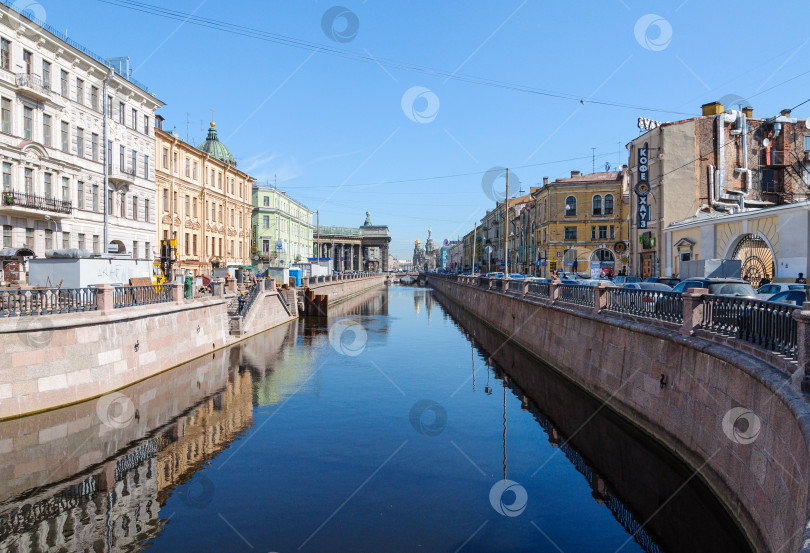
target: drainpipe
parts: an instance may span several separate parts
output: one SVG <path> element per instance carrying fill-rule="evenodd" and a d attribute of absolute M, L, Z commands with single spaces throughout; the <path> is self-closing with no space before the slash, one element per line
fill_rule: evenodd
<path fill-rule="evenodd" d="M 109 162 L 108 155 L 110 154 L 108 146 L 108 125 L 109 127 L 108 115 L 110 107 L 108 104 L 108 84 L 112 81 L 114 73 L 112 67 L 108 67 L 108 72 L 103 82 L 103 130 L 104 172 L 104 203 L 103 207 L 104 217 L 104 254 L 107 255 L 109 251 L 109 211 L 108 207 L 109 203 Z"/>

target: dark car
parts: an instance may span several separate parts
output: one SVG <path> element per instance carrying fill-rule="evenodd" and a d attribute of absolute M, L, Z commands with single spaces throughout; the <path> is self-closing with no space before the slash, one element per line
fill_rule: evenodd
<path fill-rule="evenodd" d="M 802 306 L 807 300 L 807 293 L 803 290 L 789 290 L 787 291 L 781 292 L 770 297 L 767 301 L 775 303 L 780 303 L 784 304 Z"/>
<path fill-rule="evenodd" d="M 701 278 L 690 278 L 681 282 L 674 287 L 672 291 L 681 293 L 694 288 L 705 288 L 709 290 L 709 294 L 714 295 L 760 299 L 751 285 L 746 281 L 739 279 Z"/>
<path fill-rule="evenodd" d="M 681 282 L 681 279 L 673 277 L 648 277 L 642 282 L 655 283 L 659 283 L 667 285 L 667 286 L 674 287 Z"/>

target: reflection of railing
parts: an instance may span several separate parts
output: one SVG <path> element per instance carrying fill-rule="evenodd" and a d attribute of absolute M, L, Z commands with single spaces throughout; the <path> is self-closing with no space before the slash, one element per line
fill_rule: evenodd
<path fill-rule="evenodd" d="M 0 317 L 11 317 L 56 314 L 97 310 L 97 293 L 95 289 L 85 288 L 72 289 L 66 288 L 64 289 L 44 289 L 4 290 L 0 291 Z"/>
<path fill-rule="evenodd" d="M 721 334 L 731 336 L 782 354 L 795 358 L 798 353 L 797 322 L 792 313 L 800 307 L 783 304 L 743 298 L 707 295 L 703 297 L 704 317 L 700 328 Z"/>
<path fill-rule="evenodd" d="M 563 284 L 558 285 L 559 293 L 558 300 L 562 302 L 592 307 L 594 304 L 594 288 L 590 286 Z"/>
<path fill-rule="evenodd" d="M 172 300 L 172 285 L 164 284 L 162 285 L 136 286 L 129 286 L 117 287 L 114 291 L 114 308 L 121 308 L 144 305 L 148 305 L 168 302 Z"/>
<path fill-rule="evenodd" d="M 608 288 L 607 295 L 606 310 L 620 313 L 624 313 L 636 316 L 657 319 L 672 322 L 679 324 L 683 323 L 683 299 L 682 294 L 675 292 L 619 288 Z"/>
<path fill-rule="evenodd" d="M 50 197 L 44 197 L 31 194 L 9 191 L 2 192 L 2 204 L 6 206 L 14 206 L 57 213 L 70 214 L 72 211 L 72 203 L 69 201 L 60 200 Z"/>

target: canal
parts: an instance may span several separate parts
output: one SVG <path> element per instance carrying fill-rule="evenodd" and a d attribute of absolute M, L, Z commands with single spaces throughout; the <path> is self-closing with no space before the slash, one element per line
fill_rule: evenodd
<path fill-rule="evenodd" d="M 98 399 L 0 424 L 0 550 L 14 552 L 69 551 L 399 551 L 698 552 L 751 551 L 736 525 L 696 474 L 608 408 L 453 305 L 443 303 L 430 289 L 395 287 L 371 292 L 337 306 L 329 320 L 304 318 Z"/>

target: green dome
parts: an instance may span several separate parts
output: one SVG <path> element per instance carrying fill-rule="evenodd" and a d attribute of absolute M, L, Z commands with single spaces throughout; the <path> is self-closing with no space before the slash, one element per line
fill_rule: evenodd
<path fill-rule="evenodd" d="M 206 140 L 198 146 L 198 149 L 207 153 L 211 156 L 220 160 L 234 167 L 237 165 L 231 152 L 223 143 L 219 141 L 214 121 L 211 122 Z"/>

